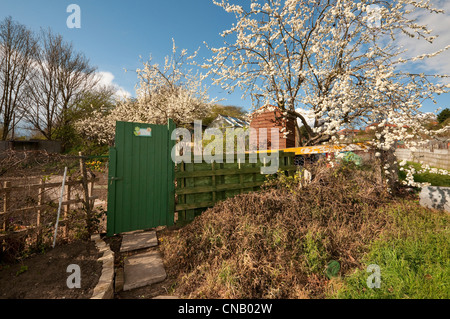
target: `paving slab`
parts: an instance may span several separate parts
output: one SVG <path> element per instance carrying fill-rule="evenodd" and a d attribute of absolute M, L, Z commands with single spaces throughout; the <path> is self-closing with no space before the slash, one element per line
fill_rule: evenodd
<path fill-rule="evenodd" d="M 124 282 L 124 273 L 123 268 L 118 268 L 115 275 L 115 292 L 120 292 L 123 290 Z"/>
<path fill-rule="evenodd" d="M 159 251 L 148 251 L 150 252 L 141 253 L 137 255 L 126 258 L 124 264 L 124 283 L 123 290 L 125 291 L 149 285 L 160 282 L 166 279 L 167 276 L 164 268 L 163 261 L 160 255 Z"/>
<path fill-rule="evenodd" d="M 126 252 L 136 250 L 153 247 L 158 245 L 158 239 L 157 241 L 156 231 L 147 231 L 145 232 L 136 232 L 125 234 L 123 234 L 122 242 L 120 252 Z"/>
<path fill-rule="evenodd" d="M 162 295 L 158 296 L 151 299 L 180 299 L 179 297 L 171 295 Z"/>

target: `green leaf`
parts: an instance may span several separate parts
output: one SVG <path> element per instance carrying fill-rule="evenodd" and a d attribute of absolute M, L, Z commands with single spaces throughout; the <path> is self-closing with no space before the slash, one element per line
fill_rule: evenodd
<path fill-rule="evenodd" d="M 330 279 L 337 276 L 340 269 L 340 264 L 338 261 L 332 260 L 328 263 L 327 267 L 326 272 L 327 277 Z"/>

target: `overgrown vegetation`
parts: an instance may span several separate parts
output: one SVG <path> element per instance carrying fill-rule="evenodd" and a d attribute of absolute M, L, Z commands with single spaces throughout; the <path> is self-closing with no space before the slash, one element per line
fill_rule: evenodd
<path fill-rule="evenodd" d="M 161 247 L 169 275 L 177 277 L 176 293 L 189 298 L 316 298 L 372 296 L 379 297 L 442 297 L 448 294 L 448 284 L 443 276 L 448 274 L 448 216 L 422 208 L 412 199 L 405 198 L 398 205 L 377 181 L 375 173 L 365 167 L 359 169 L 345 165 L 335 168 L 319 165 L 310 169 L 314 179 L 309 183 L 299 175 L 291 178 L 285 177 L 272 181 L 260 192 L 240 195 L 219 203 L 199 216 L 190 224 L 163 238 Z M 369 292 L 365 282 L 368 276 L 364 269 L 371 263 L 376 263 L 382 268 L 383 284 L 380 290 Z M 427 280 L 428 290 L 422 293 L 417 289 Z M 434 279 L 429 282 L 429 275 Z"/>
<path fill-rule="evenodd" d="M 44 190 L 37 188 L 28 188 L 27 186 L 40 184 L 41 180 L 47 183 L 61 183 L 64 169 L 68 168 L 67 181 L 81 181 L 83 177 L 80 171 L 80 158 L 78 157 L 34 151 L 28 152 L 5 151 L 0 159 L 0 186 L 5 182 L 10 182 L 12 187 L 18 187 L 9 193 L 7 204 L 8 209 L 6 214 L 0 214 L 0 262 L 22 259 L 36 252 L 43 252 L 52 246 L 60 192 L 60 186 L 44 188 Z M 61 210 L 60 223 L 57 240 L 58 244 L 62 242 L 70 242 L 81 239 L 85 240 L 90 239 L 89 224 L 92 232 L 98 232 L 102 230 L 101 221 L 105 214 L 102 208 L 96 208 L 89 217 L 82 203 L 73 203 L 67 211 Z M 105 166 L 100 160 L 87 161 L 88 178 L 92 178 Z M 83 185 L 78 183 L 71 186 L 71 200 L 83 199 Z M 2 213 L 5 203 L 5 198 L 3 193 L 0 197 L 0 205 Z"/>
<path fill-rule="evenodd" d="M 404 200 L 390 206 L 379 212 L 393 217 L 395 221 L 384 233 L 380 238 L 370 245 L 370 250 L 362 259 L 364 265 L 345 278 L 339 278 L 329 284 L 329 297 L 346 298 L 412 298 L 416 299 L 429 298 L 443 298 L 448 299 L 450 295 L 450 254 L 449 218 L 447 213 L 432 212 L 420 206 L 417 202 Z M 379 289 L 368 289 L 366 283 L 369 274 L 365 271 L 370 263 L 380 266 L 381 284 Z"/>
<path fill-rule="evenodd" d="M 205 212 L 162 244 L 169 271 L 180 276 L 176 293 L 195 298 L 323 298 L 327 278 L 324 273 L 328 262 L 335 260 L 339 262 L 341 271 L 345 272 L 360 265 L 358 261 L 365 248 L 382 230 L 390 221 L 387 216 L 379 215 L 375 209 L 388 201 L 388 195 L 374 181 L 373 172 L 359 170 L 357 174 L 348 168 L 332 169 L 320 166 L 312 170 L 314 178 L 310 184 L 297 191 L 286 192 L 285 181 L 277 185 L 273 183 L 266 189 L 260 192 L 242 195 L 223 201 Z"/>

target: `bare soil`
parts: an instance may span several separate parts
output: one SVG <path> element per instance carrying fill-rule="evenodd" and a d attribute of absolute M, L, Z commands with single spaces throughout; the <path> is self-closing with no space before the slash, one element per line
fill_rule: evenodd
<path fill-rule="evenodd" d="M 92 297 L 93 291 L 98 282 L 102 269 L 102 264 L 96 260 L 100 257 L 93 241 L 77 241 L 72 243 L 56 246 L 54 249 L 50 248 L 44 254 L 36 254 L 17 263 L 4 264 L 0 263 L 0 299 L 88 299 Z M 68 289 L 66 281 L 72 272 L 67 272 L 67 267 L 72 264 L 76 264 L 80 267 L 81 275 L 81 288 Z"/>

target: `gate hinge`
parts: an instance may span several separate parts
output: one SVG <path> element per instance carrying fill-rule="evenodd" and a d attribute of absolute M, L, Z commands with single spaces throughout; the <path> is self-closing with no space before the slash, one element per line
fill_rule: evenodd
<path fill-rule="evenodd" d="M 109 177 L 109 179 L 111 182 L 114 181 L 120 180 L 123 178 L 117 177 Z"/>

